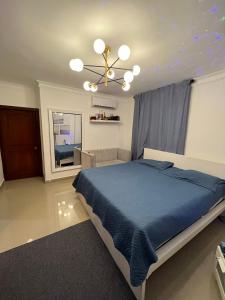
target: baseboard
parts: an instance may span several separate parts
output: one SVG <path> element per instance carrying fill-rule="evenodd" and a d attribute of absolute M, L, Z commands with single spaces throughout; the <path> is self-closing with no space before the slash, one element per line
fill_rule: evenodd
<path fill-rule="evenodd" d="M 58 181 L 64 180 L 70 178 L 76 178 L 74 177 L 78 174 L 73 175 L 64 177 L 49 179 L 44 179 L 45 183 L 48 183 Z"/>

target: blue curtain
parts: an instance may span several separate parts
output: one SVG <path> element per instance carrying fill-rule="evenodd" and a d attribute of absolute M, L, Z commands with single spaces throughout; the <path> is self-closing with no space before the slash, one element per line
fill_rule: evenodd
<path fill-rule="evenodd" d="M 184 154 L 186 135 L 188 117 L 191 89 L 191 84 L 194 80 L 187 80 L 174 84 L 154 90 L 137 95 L 134 97 L 135 101 L 132 140 L 132 159 L 138 159 L 143 157 L 143 152 L 145 147 L 159 150 L 181 154 Z"/>

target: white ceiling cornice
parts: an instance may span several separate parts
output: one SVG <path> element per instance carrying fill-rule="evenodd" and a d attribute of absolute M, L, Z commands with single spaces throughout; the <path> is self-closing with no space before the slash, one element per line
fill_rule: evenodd
<path fill-rule="evenodd" d="M 108 99 L 112 99 L 123 100 L 133 98 L 129 96 L 125 97 L 121 97 L 116 95 L 112 95 L 101 93 L 93 93 L 87 92 L 82 89 L 76 88 L 69 86 L 64 85 L 50 82 L 38 80 L 36 80 L 37 83 L 40 88 L 42 87 L 46 87 L 56 89 L 58 89 L 71 92 L 77 94 L 84 96 L 84 95 L 89 97 L 92 96 L 92 97 L 95 96 L 103 97 Z"/>
<path fill-rule="evenodd" d="M 34 87 L 32 85 L 24 84 L 13 82 L 8 81 L 0 80 L 0 85 L 2 86 L 6 86 L 16 88 L 30 88 Z"/>
<path fill-rule="evenodd" d="M 216 72 L 203 76 L 195 78 L 194 79 L 195 81 L 193 85 L 203 84 L 205 83 L 221 80 L 225 79 L 225 68 L 224 70 Z"/>

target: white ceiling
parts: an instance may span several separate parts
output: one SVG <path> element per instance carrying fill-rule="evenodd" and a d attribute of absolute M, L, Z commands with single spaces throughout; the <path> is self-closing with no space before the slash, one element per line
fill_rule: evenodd
<path fill-rule="evenodd" d="M 199 76 L 217 71 L 225 68 L 225 21 L 222 20 L 225 15 L 225 0 L 219 0 L 122 0 L 103 0 L 99 1 L 93 0 L 0 0 L 0 79 L 30 84 L 37 80 L 47 81 L 81 88 L 85 80 L 95 80 L 96 76 L 86 71 L 76 73 L 69 69 L 68 63 L 71 58 L 80 57 L 87 64 L 98 64 L 102 62 L 100 58 L 93 50 L 92 43 L 97 38 L 102 38 L 113 47 L 112 60 L 116 57 L 117 49 L 122 44 L 128 44 L 131 49 L 131 56 L 129 60 L 116 66 L 130 67 L 134 64 L 139 64 L 142 69 L 141 73 L 132 84 L 132 88 L 128 94 L 132 95 L 187 78 Z M 102 86 L 99 92 L 121 95 L 127 95 L 118 85 L 113 84 L 106 89 Z"/>

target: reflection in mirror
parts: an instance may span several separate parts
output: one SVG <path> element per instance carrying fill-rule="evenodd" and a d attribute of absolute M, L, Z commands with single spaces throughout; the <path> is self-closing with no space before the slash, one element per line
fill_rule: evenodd
<path fill-rule="evenodd" d="M 82 115 L 80 114 L 69 113 L 59 112 L 52 112 L 53 127 L 54 143 L 55 167 L 56 168 L 64 167 L 69 166 L 77 166 L 81 164 L 81 159 L 82 139 Z"/>

